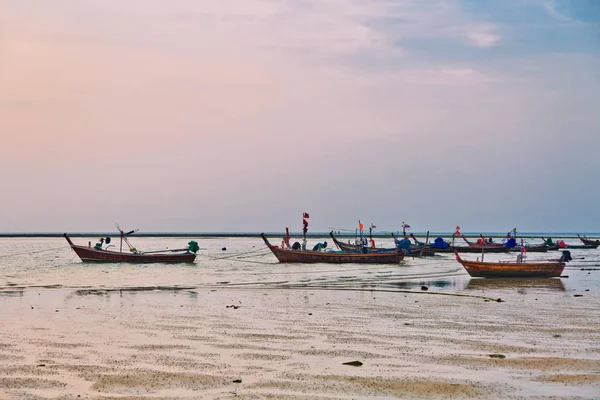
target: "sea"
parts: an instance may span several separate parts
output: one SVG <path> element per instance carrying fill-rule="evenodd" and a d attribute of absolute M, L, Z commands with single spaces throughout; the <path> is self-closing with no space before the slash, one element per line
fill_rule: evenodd
<path fill-rule="evenodd" d="M 419 290 L 423 286 L 441 291 L 467 293 L 474 287 L 481 289 L 481 279 L 470 278 L 451 253 L 425 258 L 407 258 L 398 265 L 320 264 L 280 264 L 259 237 L 134 237 L 129 240 L 140 251 L 186 248 L 190 240 L 198 241 L 200 249 L 194 264 L 136 264 L 118 263 L 110 264 L 82 263 L 63 238 L 53 237 L 0 238 L 0 294 L 36 288 L 55 289 L 109 289 L 132 288 L 151 290 L 156 288 L 234 287 L 311 287 L 349 289 L 377 288 L 388 290 Z M 547 280 L 533 280 L 531 284 L 552 290 L 567 290 L 599 288 L 600 250 L 576 249 L 570 251 L 574 260 L 568 264 L 563 274 L 566 278 Z M 528 260 L 556 258 L 561 257 L 559 252 L 527 253 Z M 516 253 L 502 254 L 485 254 L 485 261 L 516 259 Z M 73 238 L 76 244 L 93 246 L 98 240 L 98 236 Z M 332 245 L 326 236 L 309 238 L 309 249 L 318 242 L 327 242 Z M 377 239 L 377 247 L 393 247 L 391 239 Z M 463 254 L 464 259 L 477 259 L 479 254 Z M 118 237 L 113 239 L 112 249 L 119 249 Z M 280 244 L 281 236 L 270 238 L 273 244 Z M 507 282 L 509 288 L 515 285 L 514 279 Z M 568 238 L 567 243 L 577 244 L 576 240 Z"/>

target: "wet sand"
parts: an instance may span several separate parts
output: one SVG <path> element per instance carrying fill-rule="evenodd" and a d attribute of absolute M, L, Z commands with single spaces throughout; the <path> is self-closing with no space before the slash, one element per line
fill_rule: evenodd
<path fill-rule="evenodd" d="M 472 279 L 464 292 L 457 295 L 410 287 L 405 291 L 287 287 L 232 288 L 225 284 L 155 290 L 123 289 L 4 289 L 0 296 L 0 399 L 193 399 L 200 398 L 279 399 L 402 398 L 433 399 L 463 398 L 478 399 L 600 399 L 600 297 L 595 292 L 565 290 L 560 280 L 545 280 L 538 285 L 522 287 Z M 362 361 L 362 366 L 342 365 L 351 361 Z"/>

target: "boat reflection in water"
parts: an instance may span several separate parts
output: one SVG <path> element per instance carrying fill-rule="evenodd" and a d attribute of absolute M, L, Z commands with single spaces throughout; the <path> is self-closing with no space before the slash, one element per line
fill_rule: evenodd
<path fill-rule="evenodd" d="M 543 289 L 553 291 L 565 291 L 565 286 L 560 278 L 496 278 L 492 279 L 480 278 L 471 278 L 467 284 L 465 290 L 508 290 L 515 290 L 520 293 L 524 293 L 526 289 Z"/>
<path fill-rule="evenodd" d="M 466 283 L 465 278 L 461 276 L 462 277 L 449 277 L 444 279 L 426 280 L 428 279 L 400 281 L 391 281 L 383 283 L 380 283 L 376 286 L 382 287 L 386 287 L 401 290 L 418 290 L 423 287 L 427 287 L 427 289 L 433 290 L 457 292 L 463 289 Z"/>

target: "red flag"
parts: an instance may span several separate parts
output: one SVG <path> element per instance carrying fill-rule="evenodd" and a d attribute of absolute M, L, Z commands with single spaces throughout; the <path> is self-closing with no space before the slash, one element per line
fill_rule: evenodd
<path fill-rule="evenodd" d="M 309 218 L 309 213 L 304 212 L 303 214 L 303 218 Z"/>
<path fill-rule="evenodd" d="M 308 226 L 308 222 L 304 219 L 303 220 L 303 224 L 304 226 Z"/>
<path fill-rule="evenodd" d="M 455 234 L 456 236 L 460 236 L 461 235 L 460 232 L 460 226 L 456 226 Z"/>

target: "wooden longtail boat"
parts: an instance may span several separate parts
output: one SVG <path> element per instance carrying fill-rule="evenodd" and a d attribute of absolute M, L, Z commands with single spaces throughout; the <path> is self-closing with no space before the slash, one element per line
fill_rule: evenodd
<path fill-rule="evenodd" d="M 559 248 L 561 247 L 557 244 L 553 242 L 551 238 L 547 239 L 543 237 L 542 238 L 542 239 L 549 249 L 549 251 L 553 251 L 561 249 Z"/>
<path fill-rule="evenodd" d="M 482 253 L 482 249 L 483 248 L 465 246 L 450 246 L 447 252 L 470 253 Z M 483 252 L 488 253 L 505 253 L 509 252 L 509 249 L 505 247 L 492 247 L 488 248 L 484 248 Z M 438 252 L 438 249 L 434 249 L 434 251 Z"/>
<path fill-rule="evenodd" d="M 451 245 L 446 248 L 440 248 L 432 246 L 431 250 L 436 253 L 456 253 L 454 252 L 463 253 L 483 253 L 481 248 L 466 246 L 453 246 Z M 484 248 L 484 253 L 505 253 L 509 252 L 509 249 L 505 247 L 492 247 L 490 248 Z"/>
<path fill-rule="evenodd" d="M 479 249 L 484 248 L 486 252 L 490 252 L 489 250 L 493 248 L 498 248 L 505 247 L 507 248 L 509 252 L 521 252 L 521 246 L 517 245 L 513 247 L 506 247 L 505 244 L 503 243 L 491 243 L 487 242 L 481 243 L 474 243 L 469 241 L 462 235 L 463 240 L 471 247 Z M 535 245 L 524 245 L 526 252 L 547 252 L 550 248 L 545 244 L 539 244 Z M 485 239 L 482 235 L 482 239 L 486 240 Z"/>
<path fill-rule="evenodd" d="M 591 240 L 584 236 L 585 237 L 581 237 L 578 233 L 578 237 L 585 246 L 593 246 L 590 248 L 597 248 L 600 244 L 600 239 Z"/>
<path fill-rule="evenodd" d="M 409 252 L 405 255 L 415 257 L 420 257 L 431 256 L 435 255 L 435 252 L 431 250 L 431 247 L 426 245 L 412 244 Z M 393 232 L 391 234 L 397 247 L 398 244 L 398 240 Z M 411 235 L 416 242 L 416 238 L 411 234 Z"/>
<path fill-rule="evenodd" d="M 267 246 L 281 263 L 333 263 L 337 264 L 350 263 L 389 264 L 398 264 L 404 258 L 404 254 L 399 252 L 389 253 L 352 254 L 344 253 L 285 249 L 278 246 L 271 245 L 263 232 L 261 236 Z"/>
<path fill-rule="evenodd" d="M 466 246 L 450 246 L 446 249 L 433 248 L 433 251 L 438 252 L 448 252 L 455 253 L 453 252 L 466 253 L 481 253 L 483 248 L 484 253 L 504 253 L 510 251 L 507 247 L 502 245 L 498 246 L 496 245 L 492 246 L 488 246 L 470 243 L 467 239 L 463 237 L 463 239 L 470 245 Z"/>
<path fill-rule="evenodd" d="M 559 277 L 564 269 L 566 263 L 562 261 L 543 261 L 521 262 L 486 262 L 463 260 L 456 252 L 456 258 L 458 262 L 462 264 L 470 276 L 475 277 L 483 277 L 490 278 L 501 277 L 505 278 L 512 277 L 518 277 L 522 278 L 529 277 Z"/>
<path fill-rule="evenodd" d="M 561 240 L 559 240 L 553 245 L 548 247 L 551 250 L 574 249 L 596 249 L 600 244 L 582 244 L 580 245 L 568 244 Z M 542 237 L 543 240 L 547 242 L 547 240 Z"/>
<path fill-rule="evenodd" d="M 71 248 L 79 257 L 84 262 L 102 262 L 117 263 L 121 262 L 128 263 L 193 263 L 196 257 L 196 254 L 186 249 L 174 250 L 170 251 L 145 253 L 141 252 L 128 252 L 114 251 L 88 246 L 75 245 L 65 232 L 64 236 Z"/>
<path fill-rule="evenodd" d="M 567 249 L 594 249 L 598 248 L 598 245 L 588 245 L 584 244 L 578 245 L 570 244 L 566 244 L 564 248 Z M 564 247 L 560 247 L 559 245 L 559 249 L 561 249 Z"/>
<path fill-rule="evenodd" d="M 463 240 L 467 243 L 468 246 L 479 249 L 483 248 L 486 250 L 493 248 L 503 247 L 507 247 L 502 243 L 489 243 L 484 241 L 484 243 L 474 243 L 467 240 L 465 236 L 461 236 Z"/>
<path fill-rule="evenodd" d="M 395 248 L 381 248 L 365 247 L 341 242 L 337 239 L 331 230 L 330 235 L 335 245 L 339 248 L 346 253 L 353 254 L 367 253 L 370 254 L 376 253 L 379 254 L 384 253 L 386 254 L 402 252 L 402 250 Z"/>
<path fill-rule="evenodd" d="M 550 249 L 548 245 L 544 244 L 532 244 L 534 245 L 528 244 L 530 245 L 525 245 L 524 248 L 527 252 L 546 252 Z M 514 247 L 509 249 L 510 252 L 520 252 L 521 250 L 521 246 L 516 246 Z"/>

